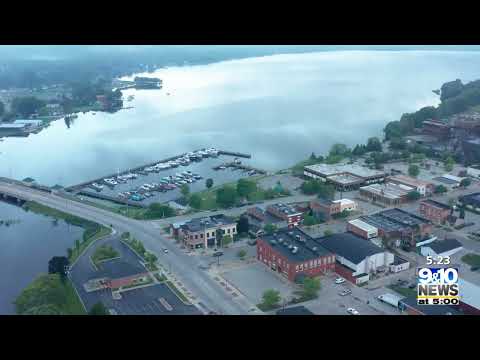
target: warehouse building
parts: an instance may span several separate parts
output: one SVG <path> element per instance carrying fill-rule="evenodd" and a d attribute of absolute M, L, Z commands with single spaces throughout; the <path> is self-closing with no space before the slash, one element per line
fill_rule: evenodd
<path fill-rule="evenodd" d="M 287 228 L 281 229 L 273 234 L 260 236 L 257 240 L 257 260 L 264 264 L 273 270 L 278 272 L 291 281 L 297 280 L 303 276 L 315 276 L 329 272 L 335 271 L 335 255 L 330 251 L 320 245 L 310 237 L 296 227 L 291 229 Z"/>
<path fill-rule="evenodd" d="M 462 244 L 458 240 L 454 239 L 446 239 L 439 241 L 435 241 L 421 247 L 421 254 L 424 256 L 431 256 L 435 258 L 442 257 L 451 256 L 463 249 Z"/>
<path fill-rule="evenodd" d="M 317 164 L 304 167 L 304 176 L 313 179 L 321 180 L 321 181 L 333 184 L 338 190 L 352 190 L 357 189 L 361 186 L 384 181 L 386 173 L 382 171 L 374 170 L 361 166 L 353 164 L 337 164 L 333 165 L 327 164 Z"/>
<path fill-rule="evenodd" d="M 433 229 L 433 224 L 427 219 L 397 208 L 385 210 L 371 215 L 362 216 L 358 219 L 363 222 L 358 224 L 366 223 L 374 227 L 378 230 L 378 237 L 384 238 L 390 240 L 398 240 L 396 244 L 398 246 L 401 244 L 415 248 L 417 243 L 431 238 L 431 234 Z M 363 229 L 354 223 L 349 223 L 348 227 L 350 232 L 356 233 L 361 236 Z"/>
<path fill-rule="evenodd" d="M 419 208 L 419 212 L 422 216 L 436 224 L 443 224 L 446 222 L 452 211 L 451 207 L 445 204 L 436 201 L 434 200 L 428 199 L 420 202 Z"/>
<path fill-rule="evenodd" d="M 459 187 L 461 183 L 462 180 L 466 178 L 460 177 L 448 174 L 441 175 L 443 176 L 433 178 L 432 181 L 433 181 L 438 185 L 442 185 L 449 189 L 454 189 Z"/>
<path fill-rule="evenodd" d="M 365 239 L 369 240 L 378 236 L 378 229 L 374 226 L 370 225 L 369 223 L 365 222 L 360 219 L 354 219 L 356 220 L 351 220 L 347 222 L 347 231 L 351 232 Z"/>
<path fill-rule="evenodd" d="M 390 265 L 394 262 L 394 255 L 391 253 L 351 233 L 340 233 L 327 236 L 317 239 L 321 245 L 335 254 L 336 262 L 335 271 L 343 277 L 355 284 L 360 284 L 368 281 L 372 272 L 379 272 L 386 271 Z"/>
<path fill-rule="evenodd" d="M 405 185 L 389 183 L 384 184 L 374 184 L 362 187 L 359 190 L 359 195 L 373 202 L 379 202 L 385 204 L 389 206 L 394 206 L 399 205 L 408 201 L 408 195 L 410 192 L 416 190 L 412 187 L 409 187 Z"/>
<path fill-rule="evenodd" d="M 418 192 L 423 196 L 429 195 L 429 194 L 433 193 L 434 187 L 432 183 L 420 180 L 409 176 L 403 175 L 397 175 L 388 177 L 386 181 L 390 183 L 408 186 Z"/>
<path fill-rule="evenodd" d="M 469 209 L 475 211 L 480 212 L 480 192 L 477 192 L 459 197 L 458 201 L 459 205 L 464 206 Z"/>

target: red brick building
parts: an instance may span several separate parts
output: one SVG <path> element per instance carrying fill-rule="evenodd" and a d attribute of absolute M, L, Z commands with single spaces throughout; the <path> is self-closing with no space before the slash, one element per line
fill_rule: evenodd
<path fill-rule="evenodd" d="M 330 201 L 328 200 L 318 199 L 310 202 L 310 207 L 312 211 L 316 216 L 320 216 L 327 220 L 331 219 L 332 215 L 337 214 L 341 212 L 341 203 L 337 202 Z"/>
<path fill-rule="evenodd" d="M 291 281 L 295 281 L 300 276 L 315 276 L 335 271 L 335 255 L 331 252 L 321 246 L 296 228 L 292 229 L 281 229 L 275 234 L 263 236 L 257 239 L 257 259 L 273 270 L 278 272 L 287 278 Z"/>
<path fill-rule="evenodd" d="M 265 221 L 266 217 L 265 218 L 265 213 L 261 208 L 257 207 L 251 207 L 246 210 L 247 215 L 248 215 L 262 222 Z"/>
<path fill-rule="evenodd" d="M 441 203 L 430 199 L 420 202 L 419 212 L 422 216 L 436 224 L 444 224 L 447 220 L 447 219 L 451 212 L 450 206 Z"/>
<path fill-rule="evenodd" d="M 302 213 L 293 207 L 289 205 L 279 203 L 277 204 L 269 205 L 266 210 L 270 214 L 287 222 L 288 227 L 293 227 L 299 225 L 303 218 Z"/>

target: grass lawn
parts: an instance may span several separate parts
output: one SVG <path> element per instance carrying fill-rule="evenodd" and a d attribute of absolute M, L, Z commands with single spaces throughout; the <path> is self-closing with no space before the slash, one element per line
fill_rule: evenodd
<path fill-rule="evenodd" d="M 92 256 L 92 261 L 97 267 L 99 263 L 106 260 L 116 258 L 120 256 L 120 254 L 111 246 L 107 245 L 103 245 L 96 248 L 94 253 Z"/>
<path fill-rule="evenodd" d="M 387 287 L 401 295 L 406 297 L 413 296 L 417 297 L 417 293 L 416 289 L 411 289 L 409 288 L 396 285 L 389 285 Z"/>
<path fill-rule="evenodd" d="M 474 254 L 475 253 L 470 253 L 463 256 L 462 256 L 461 260 L 465 263 L 473 267 L 479 267 L 480 265 L 480 255 Z"/>
<path fill-rule="evenodd" d="M 94 234 L 90 237 L 88 237 L 86 241 L 82 242 L 78 251 L 74 248 L 72 248 L 72 255 L 69 259 L 70 263 L 72 263 L 76 261 L 76 260 L 83 251 L 92 243 L 99 239 L 111 234 L 111 229 L 103 226 L 101 226 L 99 231 Z"/>
<path fill-rule="evenodd" d="M 166 281 L 167 286 L 185 303 L 190 304 L 189 300 L 188 300 L 182 292 L 178 290 L 176 286 L 170 281 Z"/>
<path fill-rule="evenodd" d="M 65 306 L 65 310 L 68 314 L 77 315 L 86 315 L 85 309 L 84 308 L 75 290 L 71 281 L 68 281 L 65 286 L 66 290 L 66 294 L 67 302 Z"/>

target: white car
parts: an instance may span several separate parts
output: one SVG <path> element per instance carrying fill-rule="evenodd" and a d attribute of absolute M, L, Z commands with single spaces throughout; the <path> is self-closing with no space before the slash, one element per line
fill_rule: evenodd
<path fill-rule="evenodd" d="M 348 308 L 347 311 L 349 314 L 355 315 L 359 315 L 359 312 L 353 308 Z"/>
<path fill-rule="evenodd" d="M 345 282 L 346 280 L 344 278 L 338 277 L 340 278 L 335 279 L 335 284 L 341 284 Z"/>
<path fill-rule="evenodd" d="M 164 248 L 163 251 L 166 255 L 168 253 L 168 249 Z"/>

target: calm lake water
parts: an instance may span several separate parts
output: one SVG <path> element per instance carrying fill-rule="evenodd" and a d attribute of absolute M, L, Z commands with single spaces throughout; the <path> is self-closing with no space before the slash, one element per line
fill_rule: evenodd
<path fill-rule="evenodd" d="M 458 78 L 468 81 L 480 78 L 480 52 L 461 52 L 428 51 L 336 51 L 316 53 L 279 55 L 222 62 L 206 65 L 165 68 L 147 76 L 158 76 L 164 80 L 164 88 L 160 90 L 131 90 L 123 92 L 126 96 L 134 94 L 135 100 L 124 104 L 135 108 L 114 113 L 81 114 L 69 129 L 62 120 L 52 123 L 48 129 L 27 138 L 9 138 L 0 143 L 0 175 L 22 179 L 28 176 L 48 185 L 56 184 L 69 185 L 141 164 L 199 148 L 212 146 L 222 149 L 251 153 L 253 158 L 251 163 L 260 167 L 273 170 L 289 166 L 306 157 L 312 152 L 325 153 L 334 142 L 342 142 L 351 145 L 364 141 L 371 136 L 381 136 L 384 125 L 389 121 L 399 119 L 402 113 L 416 110 L 422 106 L 438 104 L 439 100 L 432 90 L 437 89 L 445 82 Z"/>
<path fill-rule="evenodd" d="M 0 201 L 0 220 L 19 220 L 20 222 L 8 226 L 0 224 L 0 262 L 1 266 L 0 287 L 0 314 L 15 314 L 15 309 L 12 303 L 22 290 L 39 274 L 48 272 L 48 261 L 54 256 L 65 256 L 67 247 L 73 247 L 75 239 L 82 239 L 83 229 L 68 225 L 63 221 L 54 222 L 51 218 L 27 212 L 20 207 L 6 203 Z"/>

